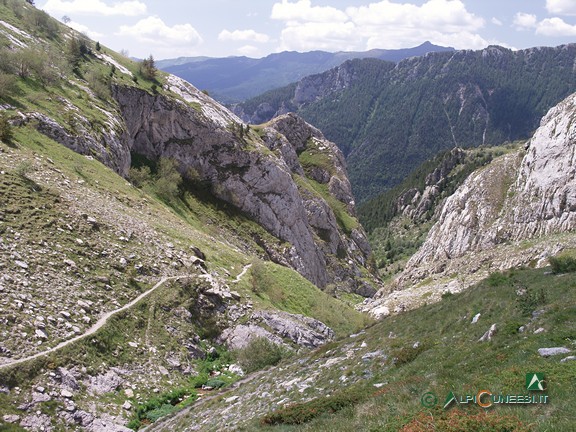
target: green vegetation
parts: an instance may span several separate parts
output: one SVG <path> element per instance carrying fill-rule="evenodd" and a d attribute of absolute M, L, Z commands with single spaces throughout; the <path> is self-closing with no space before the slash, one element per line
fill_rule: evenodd
<path fill-rule="evenodd" d="M 446 151 L 425 162 L 412 172 L 402 183 L 366 202 L 359 207 L 358 212 L 360 221 L 367 232 L 373 251 L 376 264 L 384 278 L 391 276 L 401 271 L 405 262 L 414 254 L 425 239 L 429 230 L 435 221 L 434 216 L 438 207 L 448 197 L 453 194 L 472 172 L 488 164 L 495 158 L 515 149 L 518 144 L 510 144 L 505 146 L 493 147 L 482 147 L 475 149 Z M 425 187 L 435 185 L 436 193 L 431 198 L 423 212 L 409 217 L 402 214 L 402 208 L 410 203 L 414 196 L 423 194 Z"/>
<path fill-rule="evenodd" d="M 519 269 L 497 274 L 462 293 L 445 297 L 441 302 L 386 319 L 366 329 L 365 335 L 329 344 L 313 353 L 306 374 L 311 374 L 317 367 L 314 359 L 337 358 L 350 351 L 351 343 L 365 343 L 370 351 L 378 349 L 386 353 L 386 360 L 366 362 L 358 360 L 364 351 L 339 368 L 338 373 L 349 376 L 370 372 L 367 377 L 346 389 L 334 391 L 330 396 L 314 393 L 311 400 L 277 409 L 249 424 L 249 430 L 331 431 L 370 430 L 382 432 L 438 430 L 565 431 L 571 431 L 576 420 L 573 410 L 576 387 L 574 368 L 570 362 L 560 362 L 563 356 L 541 357 L 537 350 L 542 347 L 565 346 L 573 350 L 576 337 L 576 273 L 569 273 L 559 276 L 549 273 L 549 269 Z M 486 389 L 495 394 L 526 394 L 526 373 L 541 372 L 545 374 L 549 403 L 537 405 L 498 405 L 486 410 L 473 403 L 443 410 L 442 405 L 450 391 L 457 395 L 477 394 L 479 390 Z M 540 313 L 526 315 L 518 300 L 527 294 L 523 291 L 546 294 L 529 308 Z M 421 396 L 432 391 L 437 397 L 437 403 L 429 409 L 421 405 Z M 479 337 L 495 322 L 497 330 L 491 342 L 478 342 Z M 275 374 L 275 380 L 291 380 L 302 365 L 294 365 L 290 376 Z M 470 320 L 479 312 L 481 318 L 473 325 Z M 327 386 L 327 377 L 322 377 L 322 385 Z M 544 331 L 534 332 L 541 327 Z"/>
<path fill-rule="evenodd" d="M 317 167 L 330 174 L 330 175 L 334 175 L 334 163 L 324 150 L 318 148 L 315 144 L 313 139 L 310 139 L 305 150 L 299 153 L 298 156 L 299 161 L 308 177 L 310 172 L 313 168 Z"/>
<path fill-rule="evenodd" d="M 0 141 L 7 143 L 11 142 L 13 138 L 13 132 L 12 127 L 7 118 L 6 115 L 2 114 L 1 116 L 0 114 Z"/>
<path fill-rule="evenodd" d="M 268 415 L 264 416 L 261 420 L 261 425 L 278 425 L 282 424 L 291 425 L 299 425 L 307 423 L 319 416 L 333 414 L 345 408 L 356 405 L 368 397 L 370 389 L 359 387 L 355 387 L 342 390 L 330 396 L 317 398 L 308 402 L 292 404 L 285 408 L 282 408 Z"/>
<path fill-rule="evenodd" d="M 178 410 L 184 408 L 194 402 L 197 398 L 197 394 L 193 387 L 181 387 L 167 392 L 150 399 L 145 402 L 137 405 L 133 417 L 126 426 L 134 430 L 138 430 L 143 426 L 153 423 L 162 417 Z"/>
<path fill-rule="evenodd" d="M 570 256 L 563 255 L 555 257 L 550 257 L 549 262 L 554 273 L 567 273 L 576 272 L 576 258 Z"/>
<path fill-rule="evenodd" d="M 252 298 L 263 308 L 271 307 L 292 313 L 313 317 L 321 321 L 333 329 L 338 336 L 343 336 L 357 331 L 368 323 L 367 317 L 351 307 L 320 290 L 302 276 L 287 268 L 270 262 L 255 261 L 239 287 L 252 291 Z"/>
<path fill-rule="evenodd" d="M 271 366 L 278 364 L 281 360 L 289 354 L 287 350 L 275 344 L 264 337 L 259 337 L 251 340 L 246 347 L 238 350 L 234 353 L 237 360 L 246 373 L 250 373 Z"/>
<path fill-rule="evenodd" d="M 314 195 L 319 197 L 326 201 L 332 210 L 339 226 L 346 234 L 350 235 L 353 230 L 359 228 L 359 223 L 357 219 L 349 214 L 345 204 L 337 199 L 329 193 L 328 186 L 327 184 L 322 184 L 312 179 L 294 175 L 294 179 L 299 188 L 303 189 Z"/>
<path fill-rule="evenodd" d="M 361 203 L 401 183 L 415 167 L 439 153 L 456 146 L 466 148 L 518 140 L 529 138 L 548 109 L 576 90 L 575 72 L 572 67 L 576 54 L 573 49 L 564 47 L 517 51 L 491 47 L 483 51 L 434 53 L 424 57 L 408 59 L 396 64 L 372 59 L 352 60 L 339 67 L 354 79 L 344 87 L 332 92 L 337 83 L 329 81 L 331 72 L 325 72 L 326 87 L 318 89 L 319 95 L 324 91 L 326 96 L 299 106 L 295 100 L 295 85 L 275 90 L 240 104 L 246 113 L 254 113 L 264 102 L 271 105 L 270 116 L 281 107 L 287 107 L 324 132 L 327 138 L 336 143 L 347 157 L 350 179 L 357 202 Z"/>

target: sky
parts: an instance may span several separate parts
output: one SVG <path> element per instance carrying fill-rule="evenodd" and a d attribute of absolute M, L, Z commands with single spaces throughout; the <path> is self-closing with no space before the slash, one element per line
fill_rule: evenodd
<path fill-rule="evenodd" d="M 165 59 L 186 56 L 207 56 L 212 57 L 245 56 L 256 58 L 283 51 L 363 51 L 376 48 L 391 49 L 414 47 L 426 41 L 459 49 L 481 49 L 489 45 L 500 45 L 514 50 L 537 46 L 555 46 L 576 41 L 576 0 L 255 0 L 36 0 L 36 6 L 61 21 L 66 16 L 69 25 L 115 51 L 121 51 L 133 57 L 144 58 L 152 54 L 155 59 Z"/>

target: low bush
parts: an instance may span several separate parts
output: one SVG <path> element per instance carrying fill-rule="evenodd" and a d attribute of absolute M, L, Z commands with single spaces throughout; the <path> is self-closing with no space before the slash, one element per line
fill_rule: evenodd
<path fill-rule="evenodd" d="M 560 273 L 567 273 L 576 272 L 576 258 L 571 257 L 567 256 L 559 256 L 555 257 L 550 257 L 549 262 L 552 268 L 553 273 L 559 274 Z"/>
<path fill-rule="evenodd" d="M 499 272 L 495 272 L 495 273 L 490 274 L 488 278 L 486 279 L 486 283 L 491 287 L 503 286 L 508 284 L 509 280 L 504 274 Z"/>
<path fill-rule="evenodd" d="M 246 347 L 237 351 L 236 356 L 238 362 L 244 371 L 248 373 L 262 369 L 268 366 L 276 365 L 287 353 L 286 349 L 279 346 L 264 337 L 259 337 L 251 340 Z"/>
<path fill-rule="evenodd" d="M 420 344 L 416 346 L 411 346 L 403 347 L 393 351 L 391 354 L 391 357 L 395 366 L 399 366 L 407 364 L 413 362 L 425 349 L 424 344 Z"/>
<path fill-rule="evenodd" d="M 501 431 L 502 432 L 528 432 L 532 430 L 529 426 L 525 424 L 516 417 L 512 415 L 502 415 L 493 413 L 479 412 L 476 413 L 454 409 L 447 412 L 432 413 L 426 412 L 421 412 L 399 430 L 402 432 L 414 432 L 437 431 L 455 432 L 464 431 L 487 432 Z"/>
<path fill-rule="evenodd" d="M 188 405 L 197 398 L 197 394 L 193 388 L 185 387 L 180 387 L 150 399 L 137 406 L 135 410 L 134 415 L 130 422 L 128 423 L 128 427 L 134 430 L 137 430 L 144 425 L 154 422 L 160 418 L 177 410 L 181 406 Z"/>
<path fill-rule="evenodd" d="M 0 141 L 7 142 L 5 143 L 9 143 L 12 141 L 13 137 L 13 132 L 12 127 L 7 118 L 5 115 L 0 115 Z"/>
<path fill-rule="evenodd" d="M 322 397 L 306 402 L 293 404 L 262 417 L 260 421 L 262 425 L 278 425 L 282 424 L 291 425 L 297 425 L 307 423 L 315 418 L 325 414 L 331 414 L 350 406 L 356 405 L 368 397 L 370 393 L 361 388 L 350 388 L 326 397 Z"/>
<path fill-rule="evenodd" d="M 528 288 L 525 293 L 517 298 L 517 304 L 519 308 L 524 315 L 530 314 L 539 306 L 546 304 L 547 298 L 545 290 L 541 288 L 537 290 Z"/>
<path fill-rule="evenodd" d="M 133 167 L 129 169 L 128 178 L 132 184 L 136 187 L 140 188 L 152 181 L 152 176 L 150 167 L 146 166 L 142 166 L 138 168 Z"/>

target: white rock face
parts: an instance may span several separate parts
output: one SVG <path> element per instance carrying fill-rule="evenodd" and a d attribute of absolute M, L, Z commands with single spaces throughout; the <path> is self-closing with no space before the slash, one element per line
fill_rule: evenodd
<path fill-rule="evenodd" d="M 210 185 L 213 194 L 249 215 L 273 235 L 289 244 L 279 261 L 288 264 L 320 288 L 336 280 L 351 284 L 350 290 L 355 291 L 358 267 L 365 265 L 370 249 L 364 233 L 359 227 L 347 235 L 340 229 L 334 212 L 322 197 L 302 190 L 293 177 L 305 175 L 296 153 L 312 145 L 321 150 L 332 163 L 330 172 L 320 169 L 316 171 L 319 183 L 327 184 L 329 192 L 345 206 L 350 214 L 354 216 L 355 209 L 343 157 L 335 145 L 327 141 L 319 131 L 292 114 L 271 121 L 262 131 L 262 138 L 242 123 L 240 119 L 189 84 L 175 77 L 169 77 L 167 85 L 179 98 L 169 98 L 128 87 L 115 87 L 114 93 L 126 125 L 125 140 L 129 149 L 153 160 L 163 157 L 176 160 L 184 177 L 193 171 L 195 176 Z M 376 291 L 361 285 L 360 292 L 371 294 Z"/>
<path fill-rule="evenodd" d="M 241 324 L 225 329 L 220 338 L 221 342 L 225 343 L 232 350 L 246 347 L 254 338 L 263 337 L 278 345 L 284 345 L 283 340 L 288 340 L 300 346 L 311 348 L 316 348 L 331 340 L 335 337 L 334 332 L 328 327 L 320 321 L 302 315 L 294 314 L 278 311 L 273 312 L 269 311 L 258 311 L 251 315 L 248 324 Z M 270 331 L 264 329 L 269 327 Z"/>
<path fill-rule="evenodd" d="M 516 195 L 511 203 L 510 210 L 512 222 L 511 237 L 515 240 L 571 230 L 576 227 L 576 94 L 569 97 L 548 112 L 532 139 L 520 170 L 515 186 Z"/>
<path fill-rule="evenodd" d="M 439 300 L 441 292 L 446 290 L 450 283 L 457 281 L 461 290 L 486 276 L 492 271 L 530 264 L 542 266 L 547 264 L 546 257 L 555 255 L 564 248 L 576 246 L 576 237 L 563 235 L 575 230 L 576 224 L 576 93 L 550 110 L 542 120 L 541 125 L 525 148 L 497 158 L 489 165 L 471 174 L 458 190 L 446 200 L 438 221 L 429 232 L 427 239 L 419 250 L 409 261 L 404 272 L 389 286 L 377 294 L 378 300 L 365 305 L 364 310 L 373 311 L 384 305 L 391 309 L 398 304 L 397 298 L 403 298 L 403 311 L 426 303 L 421 300 L 426 295 L 427 302 Z M 533 244 L 522 246 L 528 239 Z M 421 283 L 426 279 L 432 279 L 425 285 Z"/>

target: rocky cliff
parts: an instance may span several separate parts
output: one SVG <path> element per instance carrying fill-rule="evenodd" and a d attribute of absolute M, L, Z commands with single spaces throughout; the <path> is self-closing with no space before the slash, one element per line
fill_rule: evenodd
<path fill-rule="evenodd" d="M 270 257 L 280 263 L 290 266 L 321 288 L 330 283 L 338 283 L 340 289 L 370 294 L 375 291 L 359 279 L 366 271 L 370 249 L 364 233 L 355 218 L 355 207 L 343 157 L 337 147 L 325 139 L 319 131 L 297 117 L 288 115 L 256 129 L 251 127 L 191 85 L 174 76 L 167 76 L 162 93 L 150 93 L 136 86 L 118 85 L 113 86 L 114 104 L 103 110 L 108 120 L 95 130 L 77 108 L 63 99 L 75 117 L 73 130 L 45 114 L 37 112 L 24 113 L 13 123 L 18 125 L 33 124 L 38 131 L 80 153 L 93 156 L 122 175 L 127 175 L 133 153 L 140 154 L 153 161 L 166 158 L 175 160 L 182 175 L 208 184 L 213 195 L 233 205 L 256 221 L 285 244 L 281 251 L 270 251 Z M 312 149 L 329 165 L 319 165 L 308 171 L 312 182 L 327 186 L 324 194 L 311 190 L 307 174 L 299 161 L 299 155 Z M 353 226 L 343 227 L 336 215 L 345 217 Z"/>
<path fill-rule="evenodd" d="M 363 231 L 357 222 L 347 233 L 339 225 L 335 214 L 341 205 L 348 217 L 355 220 L 354 202 L 347 177 L 344 159 L 335 145 L 326 140 L 320 132 L 296 116 L 287 115 L 259 128 L 251 128 L 234 115 L 184 81 L 170 75 L 166 85 L 168 90 L 179 95 L 180 99 L 172 99 L 162 95 L 154 95 L 132 87 L 115 87 L 114 93 L 126 126 L 124 141 L 127 148 L 150 159 L 169 158 L 176 161 L 182 174 L 208 183 L 213 194 L 253 218 L 273 235 L 286 243 L 279 260 L 291 266 L 319 287 L 324 287 L 329 283 L 343 283 L 347 290 L 357 291 L 357 284 L 354 280 L 366 265 L 370 250 Z M 328 162 L 328 166 L 317 166 L 310 171 L 311 181 L 327 186 L 325 195 L 312 192 L 306 187 L 307 175 L 297 156 L 313 148 Z M 359 292 L 372 293 L 362 285 Z"/>
<path fill-rule="evenodd" d="M 343 158 L 336 146 L 326 140 L 320 132 L 302 120 L 290 116 L 263 126 L 251 127 L 211 98 L 180 78 L 154 70 L 151 75 L 142 74 L 142 66 L 105 49 L 66 27 L 61 28 L 44 13 L 30 6 L 12 4 L 0 7 L 0 12 L 8 21 L 0 20 L 0 53 L 3 59 L 2 72 L 10 85 L 0 93 L 2 118 L 6 117 L 12 127 L 31 128 L 78 153 L 95 158 L 127 179 L 133 155 L 145 157 L 152 165 L 162 159 L 173 160 L 182 176 L 190 181 L 189 189 L 194 181 L 208 188 L 213 198 L 224 201 L 252 219 L 280 241 L 273 246 L 262 240 L 262 246 L 271 259 L 293 268 L 320 288 L 336 282 L 344 291 L 356 290 L 356 279 L 370 275 L 366 270 L 370 250 L 364 234 L 356 219 L 354 204 Z M 38 57 L 64 52 L 68 55 L 61 63 L 46 61 L 44 67 L 26 69 L 26 78 L 18 67 L 28 54 Z M 22 92 L 16 91 L 15 82 L 24 78 L 35 83 L 45 92 L 23 104 L 19 103 Z M 29 15 L 43 24 L 38 28 L 28 29 L 28 22 L 23 19 L 22 27 L 41 36 L 19 29 L 7 21 L 18 23 L 24 15 Z M 367 292 L 362 281 L 361 292 Z"/>
<path fill-rule="evenodd" d="M 336 296 L 338 290 L 369 295 L 375 292 L 368 266 L 370 249 L 358 221 L 342 154 L 317 130 L 296 116 L 286 115 L 264 125 L 250 126 L 185 81 L 154 70 L 143 73 L 142 66 L 89 40 L 24 1 L 0 2 L 0 197 L 0 412 L 0 429 L 124 431 L 147 425 L 159 401 L 192 403 L 201 385 L 208 392 L 238 379 L 255 365 L 249 363 L 265 349 L 276 354 L 265 363 L 275 363 L 289 350 L 301 352 L 361 329 L 367 318 Z M 19 67 L 31 58 L 42 60 L 24 73 Z M 162 170 L 169 164 L 169 176 Z"/>
<path fill-rule="evenodd" d="M 439 217 L 419 251 L 409 260 L 403 273 L 387 289 L 378 293 L 381 298 L 366 308 L 379 315 L 402 310 L 436 299 L 446 291 L 459 291 L 493 271 L 522 265 L 539 266 L 547 264 L 546 258 L 564 249 L 574 247 L 576 239 L 571 233 L 576 225 L 576 175 L 574 156 L 576 145 L 576 93 L 550 110 L 542 120 L 539 128 L 525 147 L 497 158 L 491 164 L 474 172 L 454 194 L 446 200 Z"/>

